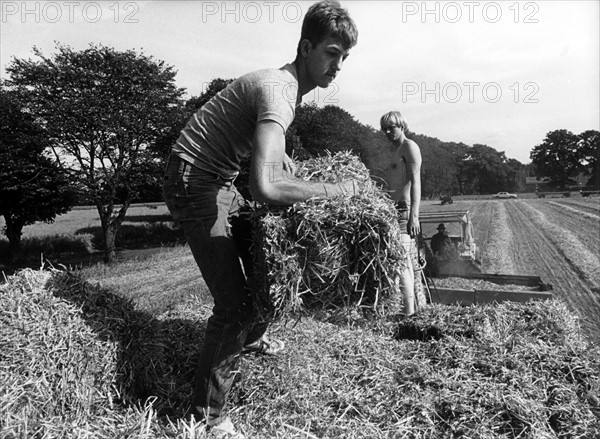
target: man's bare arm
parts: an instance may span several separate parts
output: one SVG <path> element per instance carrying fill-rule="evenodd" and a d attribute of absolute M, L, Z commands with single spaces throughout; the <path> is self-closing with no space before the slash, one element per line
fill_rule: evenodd
<path fill-rule="evenodd" d="M 411 184 L 410 189 L 410 195 L 411 203 L 408 224 L 408 231 L 411 236 L 417 236 L 420 231 L 419 217 L 421 196 L 421 170 L 422 160 L 420 150 L 418 146 L 414 141 L 407 139 L 407 145 L 405 156 L 408 177 Z"/>
<path fill-rule="evenodd" d="M 265 121 L 257 124 L 253 141 L 253 149 L 250 173 L 250 190 L 254 200 L 263 203 L 277 205 L 288 205 L 314 197 L 331 197 L 341 195 L 355 195 L 356 182 L 348 181 L 337 184 L 310 182 L 299 179 L 293 175 L 293 167 L 285 152 L 285 136 L 282 128 L 278 123 L 271 121 Z"/>

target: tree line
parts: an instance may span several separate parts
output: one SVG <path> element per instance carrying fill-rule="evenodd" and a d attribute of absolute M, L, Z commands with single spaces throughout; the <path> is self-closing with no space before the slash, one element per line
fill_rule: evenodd
<path fill-rule="evenodd" d="M 421 173 L 423 197 L 433 198 L 443 194 L 479 194 L 494 193 L 502 190 L 519 191 L 524 189 L 526 176 L 529 171 L 527 166 L 514 159 L 507 158 L 504 153 L 485 145 L 477 145 L 469 146 L 463 143 L 445 142 L 422 134 L 408 133 L 408 137 L 412 139 L 419 145 L 423 159 Z M 335 106 L 326 106 L 320 109 L 314 104 L 306 104 L 298 108 L 296 118 L 287 136 L 296 138 L 292 145 L 313 154 L 322 154 L 324 150 L 335 151 L 350 149 L 360 156 L 376 179 L 382 182 L 383 188 L 391 168 L 389 168 L 391 150 L 389 141 L 381 131 L 356 121 L 347 111 Z"/>
<path fill-rule="evenodd" d="M 93 204 L 98 212 L 103 230 L 105 259 L 108 263 L 114 258 L 116 234 L 132 202 L 161 201 L 162 172 L 170 149 L 190 116 L 234 79 L 213 79 L 201 95 L 184 99 L 185 90 L 176 86 L 174 68 L 148 55 L 131 50 L 122 52 L 102 45 L 91 45 L 81 52 L 57 43 L 56 52 L 48 58 L 34 47 L 35 59 L 13 59 L 8 68 L 9 79 L 0 84 L 0 212 L 6 223 L 4 232 L 9 240 L 12 255 L 18 250 L 23 227 L 38 221 L 52 222 L 56 216 L 67 211 L 76 204 Z M 551 147 L 544 144 L 534 148 L 532 159 L 536 167 L 525 165 L 488 146 L 446 142 L 421 134 L 408 133 L 420 146 L 423 157 L 422 187 L 423 197 L 435 197 L 441 194 L 478 194 L 524 190 L 526 176 L 539 172 L 555 172 L 555 168 L 542 160 L 543 152 Z M 299 160 L 330 151 L 352 150 L 361 157 L 375 178 L 385 187 L 391 144 L 378 129 L 362 124 L 342 108 L 331 105 L 322 108 L 311 102 L 298 107 L 295 121 L 286 134 L 287 153 Z M 593 163 L 598 137 L 585 137 L 586 163 Z M 242 172 L 236 183 L 246 195 L 247 173 Z"/>
<path fill-rule="evenodd" d="M 577 185 L 576 177 L 581 175 L 587 178 L 587 189 L 600 190 L 600 132 L 596 130 L 587 130 L 577 135 L 568 130 L 560 129 L 548 133 L 543 142 L 532 149 L 530 156 L 535 171 L 535 175 L 539 178 L 545 177 L 548 181 L 548 187 L 552 189 L 561 190 Z"/>

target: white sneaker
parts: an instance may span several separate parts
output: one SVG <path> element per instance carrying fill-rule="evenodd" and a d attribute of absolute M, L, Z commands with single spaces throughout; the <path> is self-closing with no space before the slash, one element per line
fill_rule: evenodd
<path fill-rule="evenodd" d="M 228 416 L 225 420 L 210 429 L 211 437 L 218 439 L 246 439 L 245 435 L 244 435 L 236 430 L 230 418 Z"/>

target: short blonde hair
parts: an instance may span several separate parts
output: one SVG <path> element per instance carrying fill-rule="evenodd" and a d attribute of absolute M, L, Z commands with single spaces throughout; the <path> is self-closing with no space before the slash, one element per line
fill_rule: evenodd
<path fill-rule="evenodd" d="M 389 126 L 394 125 L 400 127 L 404 131 L 408 131 L 408 125 L 406 120 L 402 114 L 398 111 L 391 111 L 386 113 L 381 117 L 380 121 L 380 125 L 382 129 Z"/>

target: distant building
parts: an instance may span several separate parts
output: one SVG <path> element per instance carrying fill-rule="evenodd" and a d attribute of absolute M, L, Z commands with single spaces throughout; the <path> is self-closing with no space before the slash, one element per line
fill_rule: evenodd
<path fill-rule="evenodd" d="M 534 176 L 532 177 L 526 177 L 526 183 L 527 185 L 532 184 L 546 184 L 549 182 L 549 178 L 547 177 L 539 178 Z"/>
<path fill-rule="evenodd" d="M 532 177 L 526 177 L 526 191 L 529 192 L 550 192 L 558 190 L 558 188 L 554 187 L 549 184 L 549 177 L 538 178 L 534 176 Z M 589 185 L 592 185 L 591 176 L 580 173 L 571 179 L 572 183 L 565 188 L 569 190 L 576 191 L 582 189 Z"/>

